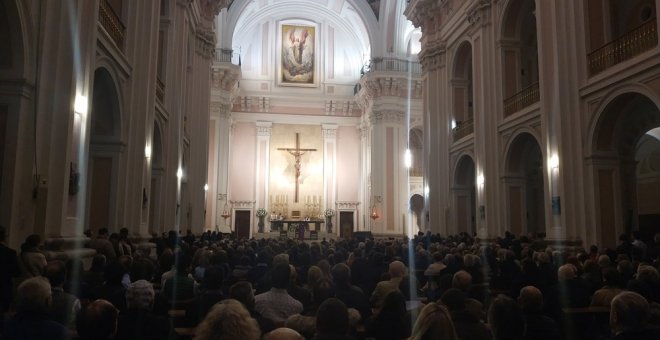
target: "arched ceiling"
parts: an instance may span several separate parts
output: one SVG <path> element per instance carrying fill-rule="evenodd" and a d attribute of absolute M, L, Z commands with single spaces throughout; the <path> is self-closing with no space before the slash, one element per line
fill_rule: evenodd
<path fill-rule="evenodd" d="M 267 112 L 302 114 L 323 114 L 354 115 L 353 86 L 359 81 L 361 68 L 370 59 L 372 44 L 378 35 L 378 22 L 372 8 L 366 0 L 248 0 L 234 2 L 220 23 L 220 43 L 226 48 L 231 48 L 240 55 L 242 64 L 239 96 L 268 105 Z M 281 82 L 282 25 L 287 23 L 316 25 L 315 80 L 313 86 L 284 86 Z"/>

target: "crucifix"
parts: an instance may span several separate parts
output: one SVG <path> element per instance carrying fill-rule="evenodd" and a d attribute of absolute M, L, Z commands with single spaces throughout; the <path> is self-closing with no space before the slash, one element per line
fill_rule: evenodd
<path fill-rule="evenodd" d="M 295 157 L 295 188 L 294 203 L 299 203 L 299 180 L 301 173 L 301 157 L 305 152 L 310 151 L 317 151 L 317 149 L 304 149 L 300 148 L 299 133 L 296 133 L 296 141 L 295 148 L 279 148 L 276 150 L 286 151 Z"/>

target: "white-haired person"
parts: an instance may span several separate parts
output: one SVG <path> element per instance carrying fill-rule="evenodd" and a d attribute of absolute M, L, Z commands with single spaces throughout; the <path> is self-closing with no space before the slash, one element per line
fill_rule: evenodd
<path fill-rule="evenodd" d="M 194 340 L 259 340 L 261 337 L 261 331 L 256 320 L 251 317 L 249 312 L 239 301 L 232 299 L 228 299 L 220 302 L 213 307 L 208 313 L 204 319 L 198 326 L 196 330 Z"/>
<path fill-rule="evenodd" d="M 50 319 L 48 315 L 48 310 L 52 297 L 51 286 L 47 279 L 40 277 L 34 277 L 24 281 L 18 286 L 16 296 L 16 314 L 6 322 L 3 337 L 4 340 L 23 339 L 52 339 L 50 340 L 68 339 L 69 335 L 67 329 L 59 323 Z"/>

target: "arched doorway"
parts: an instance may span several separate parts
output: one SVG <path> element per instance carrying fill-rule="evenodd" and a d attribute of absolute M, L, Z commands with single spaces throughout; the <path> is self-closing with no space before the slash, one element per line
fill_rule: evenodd
<path fill-rule="evenodd" d="M 412 227 L 414 232 L 416 229 L 416 232 L 423 231 L 422 229 L 423 225 L 422 214 L 424 210 L 424 197 L 418 194 L 411 195 L 409 202 L 409 207 L 413 215 Z"/>
<path fill-rule="evenodd" d="M 114 80 L 106 68 L 98 68 L 94 74 L 94 83 L 91 116 L 90 148 L 88 169 L 89 173 L 88 186 L 88 228 L 95 232 L 100 228 L 107 227 L 111 230 L 117 230 L 117 195 L 119 164 L 119 159 L 124 147 L 121 138 L 120 104 Z"/>
<path fill-rule="evenodd" d="M 454 211 L 455 231 L 460 232 L 467 232 L 472 235 L 476 230 L 476 183 L 475 164 L 472 158 L 467 155 L 463 155 L 459 160 L 455 169 L 453 185 L 452 189 L 454 205 Z"/>
<path fill-rule="evenodd" d="M 647 97 L 638 93 L 626 93 L 618 96 L 610 102 L 601 114 L 596 124 L 592 139 L 592 153 L 591 162 L 593 167 L 597 224 L 595 239 L 604 246 L 613 247 L 617 244 L 617 236 L 622 233 L 637 230 L 652 234 L 660 224 L 660 187 L 660 138 L 660 112 L 656 104 Z"/>
<path fill-rule="evenodd" d="M 409 177 L 423 177 L 423 151 L 424 139 L 423 132 L 421 128 L 416 127 L 409 130 L 409 148 L 411 153 L 412 163 L 409 172 Z"/>
<path fill-rule="evenodd" d="M 530 133 L 521 133 L 515 137 L 508 149 L 505 166 L 505 180 L 508 209 L 507 220 L 509 230 L 517 235 L 545 233 L 545 200 L 543 174 L 543 155 L 538 142 Z"/>

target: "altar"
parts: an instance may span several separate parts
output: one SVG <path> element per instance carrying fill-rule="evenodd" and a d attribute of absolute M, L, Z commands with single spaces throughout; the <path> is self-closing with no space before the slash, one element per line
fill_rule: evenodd
<path fill-rule="evenodd" d="M 321 219 L 311 219 L 307 220 L 301 219 L 276 219 L 270 221 L 270 231 L 273 232 L 289 231 L 301 227 L 306 231 L 321 231 L 321 224 L 326 222 Z"/>

